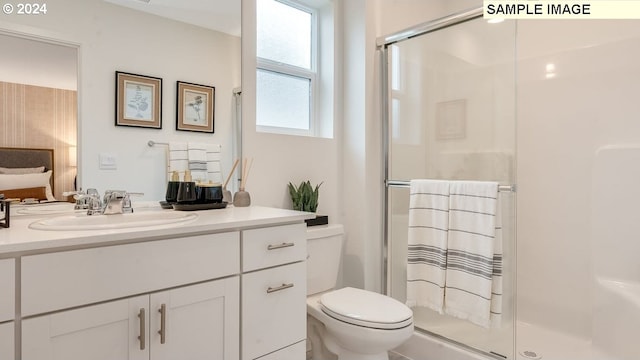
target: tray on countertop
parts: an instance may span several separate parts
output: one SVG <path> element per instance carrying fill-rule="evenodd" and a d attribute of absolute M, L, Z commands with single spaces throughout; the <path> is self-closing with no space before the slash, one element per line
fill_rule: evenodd
<path fill-rule="evenodd" d="M 192 211 L 201 210 L 218 209 L 222 209 L 227 207 L 228 203 L 226 202 L 219 203 L 214 203 L 192 204 L 172 204 L 173 209 L 180 211 Z"/>

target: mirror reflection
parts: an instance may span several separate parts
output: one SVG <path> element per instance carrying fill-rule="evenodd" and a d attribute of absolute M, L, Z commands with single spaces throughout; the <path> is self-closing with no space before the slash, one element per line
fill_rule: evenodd
<path fill-rule="evenodd" d="M 15 148 L 44 148 L 53 150 L 53 163 L 44 170 L 52 170 L 52 195 L 57 199 L 64 199 L 62 192 L 73 190 L 76 173 L 77 127 L 77 48 L 22 37 L 0 34 L 0 46 L 3 50 L 3 54 L 0 58 L 0 124 L 3 131 L 0 136 L 0 147 Z M 48 164 L 32 163 L 24 160 L 22 168 L 43 166 Z M 0 167 L 13 167 L 8 163 L 4 163 L 7 159 L 0 159 Z M 2 157 L 10 157 L 9 152 Z M 0 170 L 0 177 L 5 171 Z"/>
<path fill-rule="evenodd" d="M 164 197 L 168 159 L 166 146 L 146 146 L 150 139 L 163 145 L 175 142 L 192 142 L 218 144 L 223 150 L 219 165 L 225 178 L 230 170 L 235 152 L 234 123 L 238 117 L 234 93 L 240 86 L 240 0 L 191 0 L 185 1 L 155 0 L 150 2 L 127 0 L 90 0 L 82 2 L 62 1 L 56 3 L 46 16 L 38 19 L 14 16 L 6 16 L 0 24 L 0 121 L 3 131 L 0 135 L 0 147 L 53 149 L 55 160 L 52 188 L 56 200 L 67 200 L 63 192 L 72 190 L 77 177 L 77 188 L 122 189 L 134 192 L 144 192 L 147 199 L 160 199 Z M 162 78 L 162 126 L 160 130 L 115 126 L 115 71 L 120 71 Z M 176 130 L 176 85 L 178 81 L 215 87 L 214 133 L 201 133 Z M 103 159 L 112 163 L 106 168 Z"/>

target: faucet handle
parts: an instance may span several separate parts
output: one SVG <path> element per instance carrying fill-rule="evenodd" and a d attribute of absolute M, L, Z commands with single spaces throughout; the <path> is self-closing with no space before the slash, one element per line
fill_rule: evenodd
<path fill-rule="evenodd" d="M 130 196 L 142 196 L 145 194 L 143 193 L 136 192 L 128 193 L 130 192 L 125 192 L 124 197 L 122 201 L 122 209 L 123 213 L 133 213 L 133 208 L 131 203 Z"/>
<path fill-rule="evenodd" d="M 86 194 L 88 195 L 97 196 L 95 197 L 100 198 L 100 195 L 96 188 L 90 188 L 86 190 Z"/>
<path fill-rule="evenodd" d="M 102 204 L 102 203 L 99 197 L 94 195 L 85 195 L 85 196 L 87 200 L 87 215 L 98 215 L 103 213 Z"/>

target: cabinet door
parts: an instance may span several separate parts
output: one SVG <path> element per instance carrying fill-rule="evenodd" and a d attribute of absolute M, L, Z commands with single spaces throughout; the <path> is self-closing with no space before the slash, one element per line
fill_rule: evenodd
<path fill-rule="evenodd" d="M 15 315 L 15 292 L 14 294 L 15 286 L 15 264 L 14 259 L 9 259 L 5 260 L 0 260 L 0 289 L 2 289 L 0 292 L 0 322 L 3 322 L 13 320 Z"/>
<path fill-rule="evenodd" d="M 144 296 L 136 297 L 27 319 L 22 321 L 22 359 L 27 360 L 149 360 L 148 321 L 149 296 Z"/>
<path fill-rule="evenodd" d="M 151 295 L 150 304 L 151 311 L 150 324 L 152 345 L 151 350 L 151 360 L 239 360 L 239 276 L 228 278 L 175 289 L 158 293 Z"/>
<path fill-rule="evenodd" d="M 259 358 L 259 360 L 299 360 L 306 359 L 306 341 L 301 341 L 297 343 L 272 353 Z"/>
<path fill-rule="evenodd" d="M 306 339 L 306 261 L 254 272 L 247 274 L 243 274 L 242 293 L 242 337 L 243 359 L 248 360 L 257 358 Z"/>
<path fill-rule="evenodd" d="M 14 350 L 15 346 L 14 339 L 14 324 L 15 323 L 11 322 L 0 324 L 0 359 L 14 359 Z"/>

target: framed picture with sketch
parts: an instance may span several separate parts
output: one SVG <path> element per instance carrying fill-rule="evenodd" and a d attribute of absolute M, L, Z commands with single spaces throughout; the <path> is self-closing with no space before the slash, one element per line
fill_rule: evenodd
<path fill-rule="evenodd" d="M 115 126 L 129 126 L 161 129 L 162 125 L 161 107 L 162 99 L 162 79 L 155 77 L 134 74 L 116 71 L 116 111 Z"/>
<path fill-rule="evenodd" d="M 215 87 L 177 81 L 177 113 L 176 130 L 214 133 L 215 92 Z"/>
<path fill-rule="evenodd" d="M 466 138 L 466 100 L 464 99 L 439 102 L 436 105 L 436 137 L 438 140 L 461 139 Z"/>

